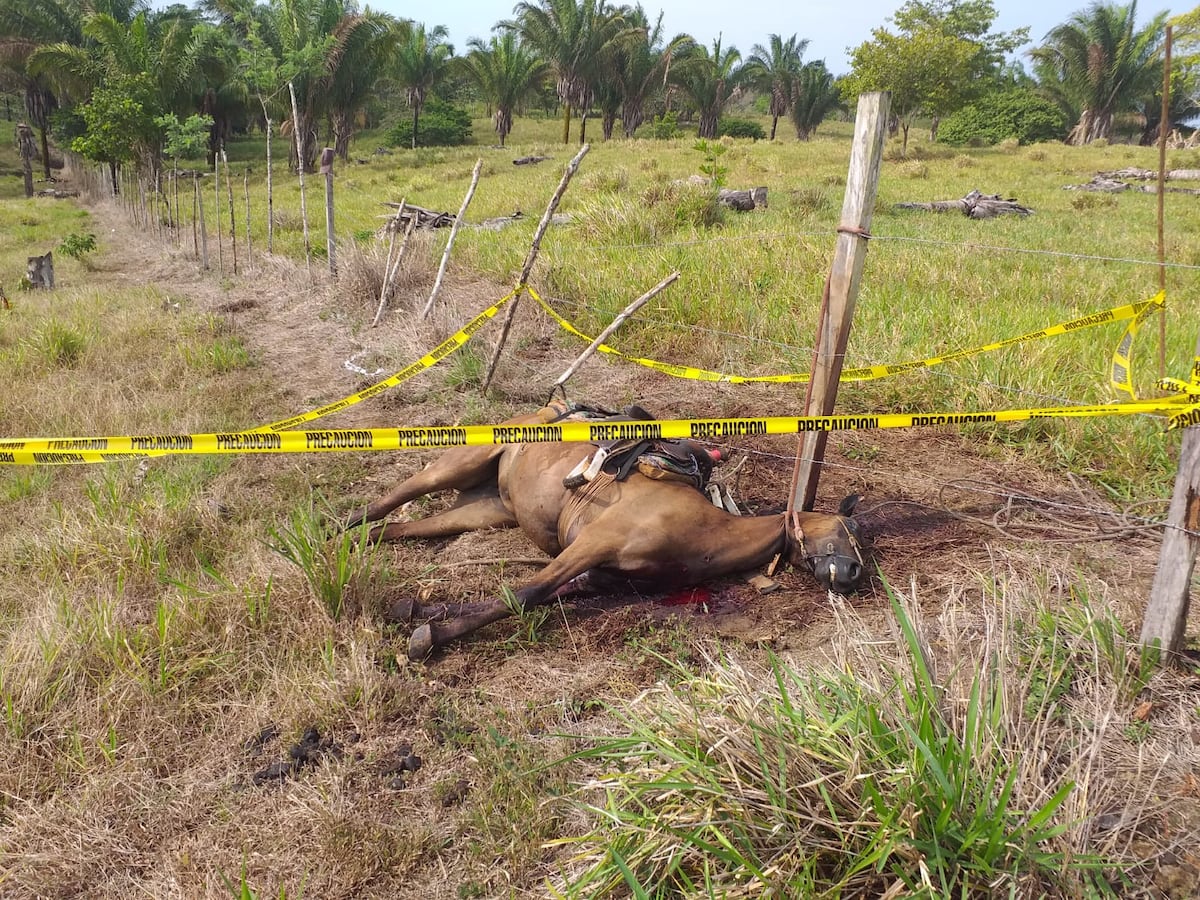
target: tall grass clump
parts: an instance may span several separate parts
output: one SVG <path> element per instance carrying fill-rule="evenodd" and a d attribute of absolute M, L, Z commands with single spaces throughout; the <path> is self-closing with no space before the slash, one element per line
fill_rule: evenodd
<path fill-rule="evenodd" d="M 578 795 L 594 826 L 583 837 L 558 842 L 575 848 L 555 889 L 559 897 L 771 897 L 916 895 L 968 897 L 1103 894 L 1128 883 L 1136 855 L 1092 819 L 1098 809 L 1133 823 L 1156 816 L 1147 798 L 1163 771 L 1129 779 L 1129 731 L 1114 723 L 1146 681 L 1148 666 L 1131 678 L 1123 667 L 1130 645 L 1110 614 L 1087 604 L 1069 614 L 1050 611 L 1027 597 L 1003 619 L 991 612 L 981 623 L 946 622 L 938 633 L 885 582 L 895 623 L 895 640 L 888 649 L 845 632 L 834 641 L 834 666 L 825 671 L 800 669 L 773 655 L 761 668 L 719 655 L 699 677 L 679 667 L 671 681 L 644 694 L 628 711 L 616 712 L 618 737 L 605 737 L 574 757 L 596 768 Z"/>
<path fill-rule="evenodd" d="M 335 622 L 345 617 L 356 617 L 364 611 L 364 602 L 372 593 L 372 587 L 381 574 L 374 546 L 368 540 L 369 528 L 368 523 L 330 535 L 334 514 L 329 504 L 311 500 L 292 509 L 285 523 L 272 524 L 268 529 L 268 545 L 277 554 L 300 569 L 314 597 Z"/>

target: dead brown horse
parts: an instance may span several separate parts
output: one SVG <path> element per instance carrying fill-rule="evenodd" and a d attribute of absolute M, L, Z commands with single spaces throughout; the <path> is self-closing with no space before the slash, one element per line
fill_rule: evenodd
<path fill-rule="evenodd" d="M 826 589 L 849 594 L 857 589 L 865 574 L 852 513 L 857 497 L 846 498 L 837 515 L 797 512 L 789 529 L 785 514 L 738 517 L 714 506 L 705 495 L 687 483 L 649 478 L 635 470 L 625 480 L 603 479 L 575 492 L 562 484 L 596 448 L 586 443 L 530 443 L 449 449 L 423 470 L 354 516 L 349 524 L 377 521 L 411 499 L 450 488 L 461 492 L 456 504 L 446 512 L 418 520 L 377 526 L 370 534 L 379 541 L 443 537 L 478 529 L 519 526 L 540 549 L 555 557 L 535 577 L 515 591 L 516 606 L 523 609 L 545 603 L 568 581 L 587 572 L 668 586 L 689 585 L 766 565 L 779 553 L 789 563 L 809 569 Z M 417 628 L 409 641 L 409 658 L 422 659 L 443 645 L 513 613 L 512 602 L 499 599 L 482 603 L 421 607 L 414 604 L 403 614 L 436 620 Z M 553 405 L 505 424 L 544 424 L 563 417 L 564 407 Z"/>

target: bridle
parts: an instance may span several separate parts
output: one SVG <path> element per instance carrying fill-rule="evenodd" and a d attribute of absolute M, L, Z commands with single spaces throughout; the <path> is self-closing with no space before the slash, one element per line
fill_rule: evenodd
<path fill-rule="evenodd" d="M 800 523 L 798 510 L 791 513 L 793 538 L 797 543 L 802 557 L 819 580 L 823 571 L 828 573 L 829 585 L 831 589 L 839 580 L 838 575 L 840 571 L 846 574 L 846 580 L 856 584 L 865 568 L 860 543 L 842 517 L 838 517 L 838 523 L 854 553 L 853 557 L 838 552 L 834 541 L 830 540 L 825 545 L 825 553 L 809 552 Z M 858 574 L 855 578 L 849 576 L 856 564 L 858 568 Z"/>

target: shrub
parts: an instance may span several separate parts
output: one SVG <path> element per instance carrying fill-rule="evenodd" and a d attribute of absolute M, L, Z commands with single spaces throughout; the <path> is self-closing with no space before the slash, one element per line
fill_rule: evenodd
<path fill-rule="evenodd" d="M 719 122 L 718 137 L 724 137 L 741 138 L 755 140 L 765 139 L 765 131 L 759 123 L 751 120 L 736 118 L 724 118 Z"/>
<path fill-rule="evenodd" d="M 419 118 L 417 138 L 417 147 L 446 146 L 456 146 L 468 143 L 471 136 L 471 118 L 467 111 L 438 100 L 429 100 Z M 409 115 L 398 121 L 387 134 L 387 143 L 393 146 L 412 147 L 412 121 Z"/>
<path fill-rule="evenodd" d="M 976 139 L 988 144 L 995 144 L 1009 138 L 1015 138 L 1021 145 L 1049 140 L 1060 140 L 1066 135 L 1067 125 L 1062 113 L 1055 105 L 1027 90 L 1016 89 L 992 94 L 948 116 L 941 122 L 938 133 L 938 141 L 950 144 L 967 144 Z"/>
<path fill-rule="evenodd" d="M 672 111 L 668 111 L 659 116 L 654 117 L 650 127 L 650 136 L 655 139 L 666 140 L 678 138 L 683 132 L 678 126 L 678 114 Z"/>

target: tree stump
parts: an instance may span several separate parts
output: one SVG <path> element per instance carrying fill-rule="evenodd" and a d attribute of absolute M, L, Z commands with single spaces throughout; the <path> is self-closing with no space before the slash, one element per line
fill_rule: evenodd
<path fill-rule="evenodd" d="M 742 190 L 720 189 L 718 193 L 718 202 L 740 212 L 751 211 L 757 208 L 767 208 L 767 189 L 764 185 L 752 189 Z"/>
<path fill-rule="evenodd" d="M 50 290 L 54 288 L 54 273 L 52 251 L 42 256 L 27 257 L 27 275 L 29 282 L 32 287 Z"/>

